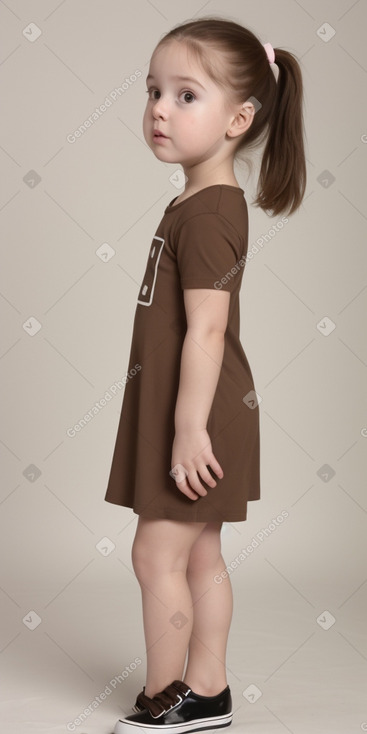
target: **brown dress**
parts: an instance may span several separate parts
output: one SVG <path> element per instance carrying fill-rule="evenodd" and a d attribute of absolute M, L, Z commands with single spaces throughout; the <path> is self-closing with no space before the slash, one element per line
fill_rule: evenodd
<path fill-rule="evenodd" d="M 167 207 L 151 243 L 146 270 L 138 297 L 128 370 L 119 424 L 105 500 L 118 505 L 132 508 L 135 513 L 147 518 L 161 518 L 183 521 L 244 521 L 247 515 L 247 501 L 260 499 L 260 466 L 259 411 L 251 370 L 239 338 L 239 295 L 248 243 L 248 213 L 243 188 L 222 184 L 207 187 L 174 205 L 174 198 Z M 181 352 L 187 326 L 182 290 L 191 288 L 222 289 L 231 293 L 222 367 L 207 424 L 213 452 L 225 474 L 214 489 L 203 483 L 209 494 L 192 501 L 180 492 L 171 473 L 171 458 L 174 435 L 174 413 L 179 384 Z"/>

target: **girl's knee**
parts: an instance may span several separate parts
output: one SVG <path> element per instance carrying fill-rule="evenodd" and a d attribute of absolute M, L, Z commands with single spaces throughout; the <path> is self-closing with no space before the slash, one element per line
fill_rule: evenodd
<path fill-rule="evenodd" d="M 161 548 L 148 545 L 141 540 L 136 539 L 133 544 L 131 554 L 133 568 L 138 581 L 148 585 L 154 580 L 161 577 L 166 574 L 176 572 L 186 572 L 188 558 L 186 552 L 172 554 Z"/>
<path fill-rule="evenodd" d="M 132 546 L 131 557 L 133 568 L 136 576 L 138 580 L 144 583 L 148 583 L 148 579 L 153 579 L 159 565 L 155 554 L 143 541 L 136 537 Z"/>
<path fill-rule="evenodd" d="M 188 574 L 193 575 L 202 573 L 206 570 L 216 566 L 221 556 L 221 539 L 220 537 L 221 523 L 208 523 L 196 542 L 192 547 L 188 561 L 187 570 Z"/>
<path fill-rule="evenodd" d="M 131 554 L 134 571 L 139 581 L 149 584 L 149 580 L 166 573 L 181 572 L 186 573 L 189 555 L 193 545 L 205 527 L 205 523 L 190 523 L 184 524 L 168 521 L 161 521 L 147 522 L 139 518 L 137 530 L 133 544 Z"/>

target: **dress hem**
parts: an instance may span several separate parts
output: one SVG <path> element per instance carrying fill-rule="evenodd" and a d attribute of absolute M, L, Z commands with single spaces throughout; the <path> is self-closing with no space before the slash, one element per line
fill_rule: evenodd
<path fill-rule="evenodd" d="M 162 514 L 158 514 L 145 513 L 144 510 L 130 504 L 124 504 L 105 498 L 105 501 L 128 509 L 132 509 L 134 513 L 147 519 L 166 519 L 175 521 L 190 522 L 243 522 L 247 520 L 247 507 L 245 513 L 240 516 L 226 516 L 225 518 L 211 517 L 207 517 L 183 518 L 178 511 L 178 513 L 167 512 L 167 509 L 162 509 Z M 260 499 L 260 497 L 247 500 L 252 502 Z M 160 513 L 160 509 L 156 511 Z"/>

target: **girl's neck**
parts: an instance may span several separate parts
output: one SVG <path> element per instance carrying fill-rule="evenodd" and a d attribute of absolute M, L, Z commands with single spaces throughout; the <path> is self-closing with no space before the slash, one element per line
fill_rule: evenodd
<path fill-rule="evenodd" d="M 220 153 L 218 151 L 212 158 L 187 165 L 183 162 L 182 166 L 185 177 L 186 185 L 185 190 L 180 196 L 185 197 L 195 193 L 207 187 L 220 184 L 239 187 L 234 170 L 234 154 L 228 150 Z"/>
<path fill-rule="evenodd" d="M 190 179 L 186 186 L 185 190 L 180 194 L 175 203 L 179 203 L 194 194 L 201 190 L 210 186 L 219 185 L 227 185 L 236 187 L 240 188 L 240 186 L 233 174 L 231 175 L 223 176 L 214 176 L 208 177 L 199 181 L 194 182 Z"/>

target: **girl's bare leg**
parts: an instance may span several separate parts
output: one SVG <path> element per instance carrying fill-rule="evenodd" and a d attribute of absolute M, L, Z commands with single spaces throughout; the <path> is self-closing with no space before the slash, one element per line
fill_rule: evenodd
<path fill-rule="evenodd" d="M 233 605 L 232 589 L 229 576 L 223 579 L 220 575 L 225 568 L 225 563 L 221 554 L 220 523 L 207 523 L 191 549 L 187 572 L 187 577 L 193 604 L 193 622 L 188 659 L 184 680 L 195 693 L 206 696 L 215 695 L 223 690 L 227 685 L 225 661 L 227 641 L 232 617 Z"/>
<path fill-rule="evenodd" d="M 141 588 L 143 609 L 143 619 L 147 659 L 146 695 L 152 697 L 176 679 L 182 680 L 187 650 L 193 624 L 193 604 L 186 574 L 191 549 L 207 523 L 183 522 L 159 519 L 146 519 L 139 517 L 136 533 L 132 549 L 132 560 L 135 573 Z M 195 644 L 194 648 L 195 660 L 204 662 L 201 653 Z M 201 635 L 202 621 L 196 631 Z M 217 614 L 215 607 L 210 614 Z"/>

